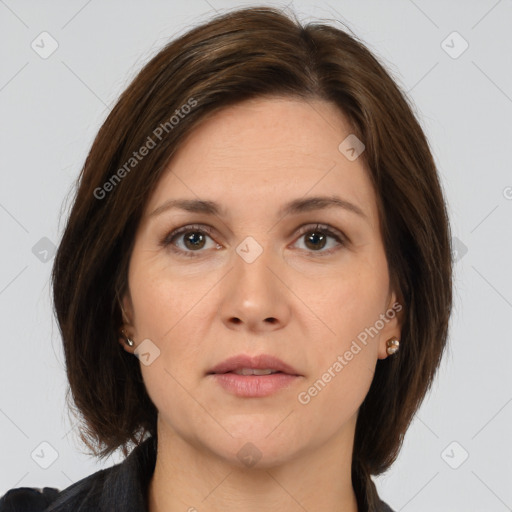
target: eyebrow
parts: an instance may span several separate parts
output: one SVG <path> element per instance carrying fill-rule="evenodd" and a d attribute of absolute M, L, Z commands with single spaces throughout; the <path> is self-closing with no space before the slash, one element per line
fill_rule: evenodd
<path fill-rule="evenodd" d="M 287 203 L 278 211 L 277 216 L 280 217 L 311 211 L 331 208 L 336 207 L 344 209 L 365 219 L 369 220 L 367 216 L 360 207 L 348 201 L 336 196 L 317 196 L 313 197 L 296 199 Z M 209 200 L 193 199 L 172 199 L 165 202 L 148 215 L 154 217 L 170 209 L 179 209 L 195 213 L 200 213 L 218 216 L 225 216 L 227 212 L 219 204 Z"/>

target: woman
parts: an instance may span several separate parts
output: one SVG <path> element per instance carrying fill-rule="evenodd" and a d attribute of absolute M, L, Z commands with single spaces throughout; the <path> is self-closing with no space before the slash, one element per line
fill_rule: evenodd
<path fill-rule="evenodd" d="M 379 497 L 371 477 L 387 470 L 396 458 L 406 430 L 432 382 L 445 346 L 452 300 L 450 234 L 444 198 L 428 143 L 403 93 L 363 44 L 338 28 L 317 24 L 304 26 L 278 9 L 262 7 L 233 11 L 191 30 L 159 51 L 125 91 L 99 131 L 81 173 L 77 195 L 54 262 L 53 283 L 55 309 L 62 336 L 74 409 L 82 422 L 81 437 L 94 454 L 104 458 L 121 447 L 127 460 L 75 483 L 65 490 L 12 489 L 1 500 L 1 510 L 47 510 L 200 511 L 263 510 L 390 511 Z"/>

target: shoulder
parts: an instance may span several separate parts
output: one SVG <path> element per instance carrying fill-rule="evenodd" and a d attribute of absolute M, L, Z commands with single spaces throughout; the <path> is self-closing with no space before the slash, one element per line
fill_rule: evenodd
<path fill-rule="evenodd" d="M 9 490 L 0 500 L 0 512 L 96 512 L 101 509 L 110 512 L 120 511 L 125 512 L 137 512 L 145 510 L 145 503 L 147 487 L 155 466 L 156 456 L 156 439 L 150 437 L 134 449 L 130 455 L 122 462 L 97 472 L 75 483 L 61 491 L 54 488 L 47 488 L 41 489 L 24 487 Z"/>
<path fill-rule="evenodd" d="M 42 489 L 23 487 L 9 490 L 4 496 L 0 498 L 0 512 L 15 512 L 32 511 L 37 512 L 42 511 L 56 498 L 59 493 L 58 489 L 46 487 Z"/>
<path fill-rule="evenodd" d="M 42 511 L 68 512 L 79 510 L 79 505 L 84 503 L 87 497 L 95 499 L 101 490 L 103 481 L 108 470 L 101 470 L 62 490 L 46 487 L 42 489 L 38 488 L 22 487 L 9 490 L 5 495 L 0 498 L 0 512 L 44 512 Z"/>

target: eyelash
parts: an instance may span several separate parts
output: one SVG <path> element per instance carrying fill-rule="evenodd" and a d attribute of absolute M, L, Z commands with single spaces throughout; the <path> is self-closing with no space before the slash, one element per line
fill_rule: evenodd
<path fill-rule="evenodd" d="M 173 243 L 176 238 L 186 233 L 200 233 L 212 237 L 213 230 L 210 226 L 194 224 L 181 227 L 169 233 L 161 240 L 160 245 L 164 247 L 169 247 L 174 252 L 187 257 L 197 257 L 200 253 L 205 251 L 200 250 L 194 251 L 178 249 Z M 342 246 L 346 246 L 346 237 L 338 231 L 328 225 L 322 224 L 309 224 L 299 228 L 298 238 L 309 233 L 322 233 L 334 239 Z M 339 246 L 325 251 L 307 251 L 315 257 L 321 257 L 331 254 L 339 249 Z"/>

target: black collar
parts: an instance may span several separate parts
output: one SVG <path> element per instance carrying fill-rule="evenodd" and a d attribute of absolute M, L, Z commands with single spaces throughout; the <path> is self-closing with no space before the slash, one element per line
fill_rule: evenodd
<path fill-rule="evenodd" d="M 101 470 L 72 485 L 58 494 L 56 498 L 47 508 L 45 512 L 148 512 L 147 501 L 149 484 L 155 468 L 157 448 L 156 438 L 150 437 L 134 448 L 127 458 L 122 462 L 109 468 Z"/>
<path fill-rule="evenodd" d="M 155 468 L 157 448 L 157 443 L 155 437 L 150 437 L 132 451 L 129 456 L 110 473 L 105 480 L 101 496 L 101 504 L 106 511 L 141 512 L 148 512 L 147 503 L 149 484 Z"/>

